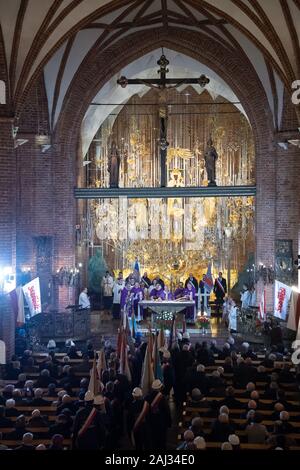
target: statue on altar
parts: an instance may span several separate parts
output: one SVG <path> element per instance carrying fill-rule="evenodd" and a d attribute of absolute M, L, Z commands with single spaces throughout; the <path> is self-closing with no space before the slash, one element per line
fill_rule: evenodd
<path fill-rule="evenodd" d="M 119 177 L 120 159 L 120 155 L 115 141 L 113 141 L 111 145 L 110 153 L 109 157 L 108 166 L 108 170 L 110 177 L 110 188 L 118 188 L 119 184 Z"/>
<path fill-rule="evenodd" d="M 207 145 L 204 156 L 205 164 L 208 180 L 208 186 L 216 186 L 216 162 L 218 158 L 218 154 L 214 146 L 213 147 L 213 142 L 211 138 L 207 141 Z"/>

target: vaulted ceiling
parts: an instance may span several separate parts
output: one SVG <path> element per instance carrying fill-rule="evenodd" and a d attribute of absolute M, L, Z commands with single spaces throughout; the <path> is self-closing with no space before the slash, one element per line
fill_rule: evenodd
<path fill-rule="evenodd" d="M 7 68 L 7 78 L 10 100 L 14 103 L 18 103 L 30 85 L 40 73 L 44 72 L 51 124 L 54 128 L 60 113 L 64 98 L 73 78 L 89 51 L 94 47 L 105 49 L 113 43 L 136 31 L 160 27 L 166 29 L 170 26 L 190 30 L 201 31 L 213 40 L 221 43 L 233 53 L 239 52 L 246 55 L 254 66 L 265 90 L 276 122 L 282 104 L 283 86 L 290 88 L 291 82 L 300 77 L 300 56 L 299 47 L 300 25 L 300 0 L 112 0 L 0 0 L 0 40 L 4 46 Z"/>

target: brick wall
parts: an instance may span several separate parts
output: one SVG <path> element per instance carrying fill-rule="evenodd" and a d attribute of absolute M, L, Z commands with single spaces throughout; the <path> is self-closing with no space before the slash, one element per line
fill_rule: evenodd
<path fill-rule="evenodd" d="M 16 157 L 13 144 L 12 133 L 12 121 L 10 118 L 0 117 L 0 215 L 0 238 L 1 242 L 0 253 L 0 267 L 11 266 L 15 267 L 16 259 L 15 245 L 16 239 L 16 220 L 15 216 L 16 212 Z"/>
<path fill-rule="evenodd" d="M 4 341 L 6 346 L 6 356 L 7 360 L 11 358 L 15 351 L 15 320 L 10 301 L 10 297 L 8 295 L 4 296 L 0 296 L 0 339 Z"/>

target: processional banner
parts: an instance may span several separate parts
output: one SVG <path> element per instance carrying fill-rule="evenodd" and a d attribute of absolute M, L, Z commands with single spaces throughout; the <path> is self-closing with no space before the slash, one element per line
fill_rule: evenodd
<path fill-rule="evenodd" d="M 40 286 L 40 282 L 39 278 L 35 278 L 23 287 L 23 290 L 25 298 L 29 307 L 31 317 L 42 312 L 41 303 Z"/>
<path fill-rule="evenodd" d="M 275 294 L 274 303 L 274 316 L 281 319 L 282 320 L 286 320 L 286 319 L 288 312 L 288 306 L 292 291 L 291 287 L 276 280 L 275 281 L 275 291 L 274 296 Z"/>

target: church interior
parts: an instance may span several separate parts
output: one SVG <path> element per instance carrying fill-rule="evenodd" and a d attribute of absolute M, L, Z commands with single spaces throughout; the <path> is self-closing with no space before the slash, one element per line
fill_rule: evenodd
<path fill-rule="evenodd" d="M 300 4 L 297 0 L 0 0 L 0 450 L 87 450 L 147 452 L 186 451 L 190 456 L 207 449 L 217 454 L 220 450 L 300 450 L 300 198 Z"/>

